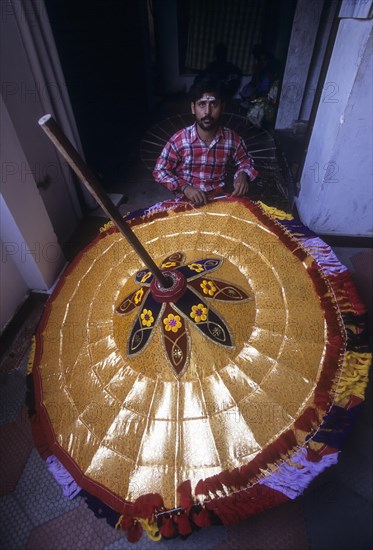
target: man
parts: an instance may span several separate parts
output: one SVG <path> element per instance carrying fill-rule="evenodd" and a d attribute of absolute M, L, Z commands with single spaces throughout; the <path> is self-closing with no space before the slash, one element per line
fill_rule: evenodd
<path fill-rule="evenodd" d="M 194 203 L 206 204 L 208 198 L 218 195 L 225 185 L 228 163 L 232 162 L 236 168 L 234 176 L 232 197 L 242 197 L 248 192 L 249 184 L 258 174 L 253 165 L 244 142 L 233 130 L 220 126 L 220 118 L 223 110 L 225 97 L 223 84 L 210 75 L 205 74 L 196 78 L 189 92 L 191 100 L 191 110 L 195 117 L 194 124 L 175 133 L 166 144 L 157 161 L 153 174 L 155 180 L 179 196 L 183 196 Z"/>
<path fill-rule="evenodd" d="M 251 52 L 255 59 L 253 74 L 251 81 L 242 88 L 240 95 L 243 101 L 239 104 L 244 108 L 249 108 L 252 104 L 253 101 L 259 98 L 267 98 L 272 86 L 276 80 L 278 80 L 280 75 L 279 62 L 274 57 L 272 53 L 263 46 L 256 44 Z"/>

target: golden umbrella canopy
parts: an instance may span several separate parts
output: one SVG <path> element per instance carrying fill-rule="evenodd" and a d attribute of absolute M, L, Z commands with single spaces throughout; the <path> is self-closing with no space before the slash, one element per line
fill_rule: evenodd
<path fill-rule="evenodd" d="M 214 204 L 196 212 L 174 213 L 137 227 L 136 233 L 160 265 L 167 263 L 175 251 L 183 250 L 183 264 L 196 276 L 208 251 L 208 259 L 221 262 L 219 268 L 193 280 L 199 284 L 218 281 L 230 291 L 240 289 L 245 298 L 238 301 L 219 300 L 219 292 L 205 295 L 193 289 L 190 310 L 176 301 L 176 309 L 166 309 L 155 319 L 154 300 L 147 306 L 141 291 L 149 288 L 137 281 L 147 275 L 132 249 L 116 231 L 101 238 L 84 253 L 65 276 L 50 307 L 48 321 L 42 334 L 43 353 L 38 366 L 42 389 L 43 406 L 47 411 L 59 446 L 67 452 L 86 476 L 104 485 L 124 500 L 133 501 L 145 493 L 160 493 L 167 508 L 178 507 L 177 487 L 190 478 L 193 490 L 199 481 L 225 470 L 242 466 L 289 428 L 311 403 L 325 354 L 324 315 L 306 267 L 286 247 L 274 261 L 270 254 L 278 245 L 278 239 L 238 202 Z M 174 334 L 178 336 L 185 331 L 189 342 L 187 361 L 180 376 L 167 354 L 163 326 L 169 311 L 184 324 Z M 233 339 L 227 347 L 208 338 L 191 315 L 194 307 L 202 303 L 224 320 Z M 151 312 L 149 326 L 140 322 L 140 328 L 154 333 L 144 349 L 129 351 L 135 320 L 145 312 Z M 125 316 L 118 311 L 121 304 L 129 300 L 136 306 Z"/>
<path fill-rule="evenodd" d="M 38 330 L 33 373 L 37 400 L 37 416 L 49 453 L 53 453 L 81 487 L 92 492 L 121 515 L 121 525 L 130 531 L 133 541 L 138 537 L 141 522 L 159 529 L 164 535 L 189 533 L 193 525 L 207 525 L 217 517 L 226 524 L 298 495 L 317 473 L 336 460 L 341 417 L 345 430 L 350 410 L 356 410 L 363 398 L 370 356 L 354 349 L 347 336 L 355 331 L 356 319 L 364 310 L 348 277 L 328 247 L 290 217 L 250 201 L 226 199 L 199 208 L 172 201 L 129 221 L 132 229 L 109 227 L 70 264 L 55 289 Z M 143 243 L 148 254 L 143 261 L 123 234 L 130 231 L 132 243 Z M 111 207 L 95 188 L 99 198 L 108 211 Z M 167 289 L 156 275 L 158 271 L 167 281 Z"/>

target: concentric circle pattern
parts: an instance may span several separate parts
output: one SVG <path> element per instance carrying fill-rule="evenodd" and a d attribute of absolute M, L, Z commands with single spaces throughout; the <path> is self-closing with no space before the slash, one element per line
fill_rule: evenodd
<path fill-rule="evenodd" d="M 144 267 L 121 235 L 114 231 L 95 241 L 72 265 L 60 284 L 41 335 L 43 346 L 38 368 L 43 412 L 50 423 L 49 437 L 54 439 L 55 453 L 72 460 L 86 478 L 105 487 L 122 501 L 133 501 L 147 493 L 160 493 L 167 508 L 179 506 L 177 489 L 182 482 L 191 480 L 192 491 L 199 480 L 245 465 L 293 426 L 294 422 L 311 406 L 326 352 L 327 330 L 324 312 L 308 269 L 313 261 L 307 254 L 301 259 L 262 221 L 241 202 L 228 201 L 185 212 L 172 212 L 136 226 L 136 233 L 154 259 L 160 264 L 163 258 L 181 250 L 190 264 L 205 256 L 222 260 L 221 266 L 214 274 L 215 279 L 233 283 L 245 291 L 249 298 L 240 304 L 219 302 L 211 296 L 208 303 L 225 319 L 233 338 L 233 346 L 228 349 L 208 340 L 191 324 L 187 331 L 191 349 L 188 367 L 179 379 L 165 360 L 160 327 L 156 327 L 151 341 L 141 354 L 129 358 L 126 352 L 128 335 L 134 322 L 135 312 L 126 316 L 117 315 L 115 309 L 127 294 L 140 288 L 133 276 Z M 299 436 L 298 444 L 304 443 L 304 434 Z M 335 319 L 339 315 L 335 304 Z"/>

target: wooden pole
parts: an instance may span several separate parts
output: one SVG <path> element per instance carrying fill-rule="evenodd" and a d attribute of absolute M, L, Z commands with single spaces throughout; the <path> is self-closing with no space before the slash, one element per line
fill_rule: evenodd
<path fill-rule="evenodd" d="M 79 178 L 101 207 L 111 220 L 115 223 L 119 230 L 131 245 L 143 262 L 158 280 L 159 284 L 165 288 L 170 287 L 170 281 L 164 275 L 155 263 L 132 230 L 122 217 L 118 209 L 108 196 L 94 174 L 85 163 L 71 143 L 62 131 L 52 116 L 48 114 L 39 119 L 39 124 Z"/>

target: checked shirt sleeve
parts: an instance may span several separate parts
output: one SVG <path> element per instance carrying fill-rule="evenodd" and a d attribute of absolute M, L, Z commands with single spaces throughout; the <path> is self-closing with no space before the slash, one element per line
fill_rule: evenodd
<path fill-rule="evenodd" d="M 172 141 L 168 141 L 157 160 L 156 165 L 153 171 L 153 176 L 156 181 L 171 191 L 174 192 L 183 186 L 186 182 L 176 174 L 176 169 L 181 161 L 180 155 L 178 154 L 177 149 Z"/>
<path fill-rule="evenodd" d="M 233 159 L 235 165 L 237 169 L 233 179 L 236 179 L 240 172 L 245 172 L 248 176 L 251 181 L 252 181 L 258 176 L 259 172 L 254 168 L 252 159 L 242 138 L 239 137 L 237 145 L 234 152 Z"/>

